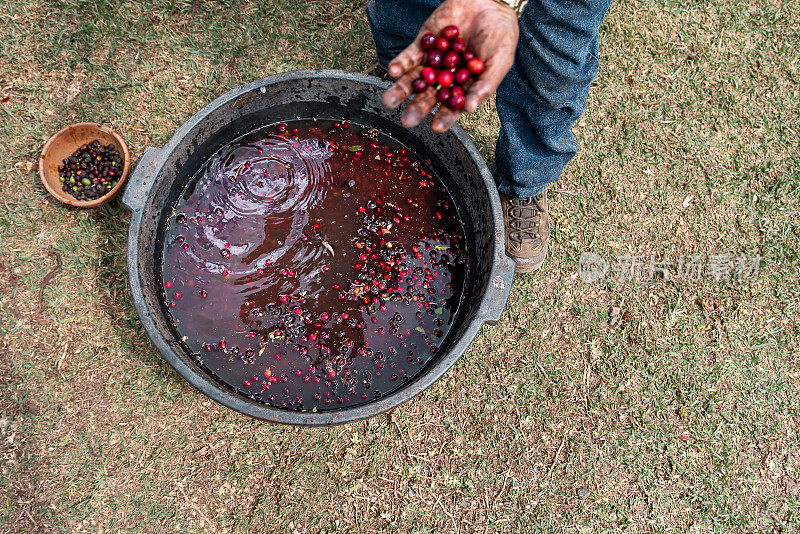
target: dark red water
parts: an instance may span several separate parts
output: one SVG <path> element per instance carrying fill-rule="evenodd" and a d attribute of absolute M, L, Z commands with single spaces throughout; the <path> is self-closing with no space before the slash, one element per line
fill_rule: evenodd
<path fill-rule="evenodd" d="M 299 410 L 325 410 L 364 403 L 391 392 L 420 373 L 445 340 L 464 288 L 466 256 L 463 229 L 448 195 L 432 172 L 411 152 L 387 136 L 351 123 L 304 120 L 273 125 L 221 149 L 189 184 L 177 202 L 166 229 L 162 269 L 166 304 L 183 342 L 206 369 L 238 391 L 271 405 Z"/>

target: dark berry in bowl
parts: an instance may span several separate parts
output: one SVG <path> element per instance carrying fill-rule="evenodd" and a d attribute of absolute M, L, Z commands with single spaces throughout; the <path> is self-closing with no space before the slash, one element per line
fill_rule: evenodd
<path fill-rule="evenodd" d="M 66 192 L 79 201 L 94 201 L 104 196 L 116 186 L 124 164 L 124 159 L 114 144 L 103 145 L 96 139 L 80 147 L 68 157 L 63 159 L 58 168 L 59 174 L 59 181 L 63 184 L 62 191 Z"/>
<path fill-rule="evenodd" d="M 129 166 L 129 154 L 124 142 L 118 134 L 106 126 L 95 123 L 78 123 L 66 127 L 50 138 L 43 149 L 39 162 L 40 177 L 47 190 L 56 198 L 62 202 L 81 207 L 95 207 L 108 201 L 119 193 L 127 177 Z"/>

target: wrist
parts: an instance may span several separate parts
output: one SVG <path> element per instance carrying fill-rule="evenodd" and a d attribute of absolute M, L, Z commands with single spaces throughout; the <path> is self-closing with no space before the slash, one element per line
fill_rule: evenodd
<path fill-rule="evenodd" d="M 497 6 L 508 9 L 516 14 L 516 10 L 515 7 L 519 0 L 485 0 L 485 3 L 488 4 Z"/>
<path fill-rule="evenodd" d="M 515 8 L 516 4 L 518 4 L 520 0 L 446 0 L 439 9 L 448 4 L 452 5 L 464 10 L 464 12 L 473 12 L 480 11 L 487 8 L 502 9 L 506 9 L 511 12 L 516 16 L 517 12 Z"/>
<path fill-rule="evenodd" d="M 513 5 L 515 5 L 518 0 L 467 0 L 466 3 L 474 5 L 475 4 L 494 5 L 498 5 L 506 7 L 513 9 Z"/>

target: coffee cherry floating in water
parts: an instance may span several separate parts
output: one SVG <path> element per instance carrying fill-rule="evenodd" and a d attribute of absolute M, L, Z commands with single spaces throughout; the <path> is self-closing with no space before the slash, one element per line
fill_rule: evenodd
<path fill-rule="evenodd" d="M 437 101 L 452 110 L 457 111 L 463 108 L 465 104 L 464 90 L 470 85 L 483 73 L 485 66 L 484 62 L 472 51 L 467 49 L 466 41 L 459 37 L 460 31 L 457 26 L 451 25 L 442 29 L 438 36 L 431 33 L 424 34 L 420 41 L 420 46 L 425 53 L 423 61 L 424 66 L 418 78 L 412 82 L 412 88 L 415 93 L 425 92 L 429 87 L 433 87 L 436 92 Z"/>
<path fill-rule="evenodd" d="M 87 201 L 98 199 L 104 196 L 114 188 L 122 174 L 124 166 L 123 158 L 113 144 L 104 146 L 97 139 L 90 143 L 83 145 L 71 155 L 63 160 L 58 168 L 59 176 L 63 191 L 68 193 L 78 200 Z"/>

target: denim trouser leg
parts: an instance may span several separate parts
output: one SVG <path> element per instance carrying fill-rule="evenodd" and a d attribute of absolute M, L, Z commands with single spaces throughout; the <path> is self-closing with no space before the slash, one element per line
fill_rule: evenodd
<path fill-rule="evenodd" d="M 495 171 L 500 191 L 509 197 L 529 197 L 539 193 L 550 183 L 558 179 L 564 167 L 577 152 L 577 144 L 570 128 L 584 111 L 590 84 L 598 72 L 599 27 L 612 0 L 529 0 L 520 20 L 520 39 L 514 65 L 497 91 L 497 110 L 502 124 L 495 154 Z M 384 67 L 415 38 L 422 24 L 442 0 L 371 0 L 366 8 L 380 63 Z"/>
<path fill-rule="evenodd" d="M 612 0 L 529 0 L 520 20 L 520 40 L 516 52 L 515 63 L 497 91 L 497 107 L 501 128 L 495 155 L 495 171 L 500 192 L 510 197 L 529 197 L 538 194 L 550 183 L 558 179 L 564 167 L 577 152 L 577 144 L 570 128 L 584 111 L 591 81 L 598 73 L 599 28 Z"/>
<path fill-rule="evenodd" d="M 389 62 L 411 43 L 418 33 L 422 25 L 436 7 L 441 4 L 443 0 L 371 0 L 367 6 L 367 13 L 375 44 L 380 65 L 386 69 Z"/>

